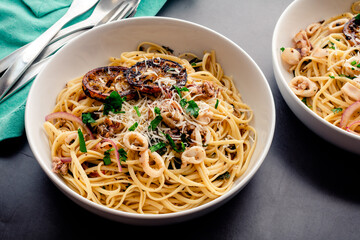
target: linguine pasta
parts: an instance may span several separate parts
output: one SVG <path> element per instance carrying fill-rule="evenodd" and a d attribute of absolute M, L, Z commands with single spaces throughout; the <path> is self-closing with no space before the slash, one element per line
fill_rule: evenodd
<path fill-rule="evenodd" d="M 107 111 L 109 98 L 102 102 L 84 94 L 83 77 L 69 81 L 59 94 L 52 114 L 47 117 L 44 128 L 49 138 L 54 171 L 59 173 L 70 188 L 85 198 L 110 208 L 128 212 L 144 214 L 161 214 L 181 211 L 199 206 L 223 195 L 231 188 L 235 180 L 244 174 L 248 166 L 256 144 L 256 130 L 249 124 L 253 116 L 253 111 L 242 100 L 231 78 L 224 74 L 220 64 L 216 62 L 215 51 L 206 52 L 201 59 L 191 53 L 174 56 L 171 49 L 151 43 L 145 42 L 139 45 L 136 51 L 124 52 L 118 57 L 110 57 L 110 66 L 120 66 L 129 68 L 145 60 L 146 70 L 145 74 L 156 75 L 150 68 L 146 59 L 158 64 L 157 59 L 171 60 L 186 69 L 187 81 L 185 87 L 161 87 L 160 92 L 148 94 L 137 89 L 135 98 L 121 100 L 120 109 Z M 159 86 L 174 86 L 177 80 L 170 77 L 159 78 L 154 82 Z M 106 85 L 101 78 L 96 89 Z M 174 77 L 178 72 L 173 69 L 168 69 Z"/>

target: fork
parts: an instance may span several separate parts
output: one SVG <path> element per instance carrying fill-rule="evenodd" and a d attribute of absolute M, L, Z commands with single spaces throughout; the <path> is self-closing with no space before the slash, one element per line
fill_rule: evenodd
<path fill-rule="evenodd" d="M 95 25 L 95 27 L 112 21 L 116 21 L 123 18 L 130 17 L 134 16 L 136 12 L 138 6 L 141 0 L 127 0 L 125 4 L 121 4 L 116 8 L 111 11 L 100 21 Z M 17 84 L 13 86 L 9 92 L 0 99 L 0 103 L 19 90 L 34 78 L 42 69 L 50 59 L 53 56 L 49 56 L 38 61 L 34 64 L 22 75 Z M 55 52 L 74 37 L 79 35 L 86 30 L 82 30 L 74 33 L 50 45 L 44 49 L 47 56 Z M 42 53 L 39 57 L 45 57 L 45 54 Z M 109 15 L 114 14 L 111 16 Z"/>
<path fill-rule="evenodd" d="M 87 11 L 96 4 L 99 0 L 89 0 L 85 1 L 81 0 L 74 0 L 70 6 L 68 10 L 63 17 L 37 38 L 18 56 L 13 64 L 8 68 L 0 79 L 0 98 L 2 98 L 16 82 L 31 64 L 40 53 L 41 51 L 63 26 L 71 20 Z"/>
<path fill-rule="evenodd" d="M 123 0 L 100 0 L 93 11 L 91 15 L 86 19 L 78 23 L 74 24 L 59 31 L 49 43 L 49 45 L 71 34 L 84 29 L 89 29 L 98 24 L 99 19 L 103 19 L 110 11 L 117 7 L 125 1 Z M 0 60 L 0 73 L 6 70 L 24 50 L 28 46 L 32 43 L 28 43 L 22 47 L 17 49 L 7 56 Z"/>

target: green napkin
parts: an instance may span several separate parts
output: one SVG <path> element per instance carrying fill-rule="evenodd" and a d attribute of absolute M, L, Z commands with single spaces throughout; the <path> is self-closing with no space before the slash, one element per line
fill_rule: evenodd
<path fill-rule="evenodd" d="M 0 60 L 18 48 L 32 41 L 54 24 L 60 18 L 65 14 L 72 1 L 73 0 L 0 0 Z M 24 116 L 26 100 L 32 81 L 31 81 L 10 97 L 0 104 L 0 141 L 10 138 L 22 136 L 24 129 Z M 142 0 L 137 10 L 135 17 L 140 16 L 155 16 L 164 4 L 166 0 Z M 93 8 L 86 13 L 71 21 L 68 25 L 70 25 L 85 19 L 93 12 Z"/>

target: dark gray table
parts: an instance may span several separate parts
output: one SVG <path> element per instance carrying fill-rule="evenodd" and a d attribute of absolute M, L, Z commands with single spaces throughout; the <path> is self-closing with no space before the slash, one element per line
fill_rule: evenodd
<path fill-rule="evenodd" d="M 277 87 L 273 73 L 271 55 L 271 43 L 273 30 L 278 18 L 292 0 L 254 0 L 250 1 L 232 0 L 217 1 L 213 0 L 170 0 L 166 4 L 158 15 L 179 18 L 195 22 L 215 30 L 229 38 L 242 47 L 258 64 L 267 78 L 273 92 L 277 111 L 277 125 L 273 143 L 268 155 L 257 174 L 242 191 L 222 207 L 202 217 L 186 222 L 170 226 L 150 227 L 130 226 L 107 220 L 88 212 L 74 203 L 61 193 L 45 175 L 36 161 L 30 149 L 25 136 L 15 139 L 0 142 L 0 239 L 69 239 L 78 238 L 105 239 L 110 236 L 120 239 L 273 239 L 360 239 L 360 157 L 333 146 L 316 135 L 304 126 L 294 115 L 284 101 Z"/>

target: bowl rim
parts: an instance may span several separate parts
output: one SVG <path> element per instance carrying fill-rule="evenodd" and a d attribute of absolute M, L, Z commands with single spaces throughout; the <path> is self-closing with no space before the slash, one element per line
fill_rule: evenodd
<path fill-rule="evenodd" d="M 32 85 L 29 92 L 28 99 L 25 110 L 25 128 L 28 141 L 31 149 L 38 163 L 46 174 L 60 190 L 65 192 L 65 194 L 79 205 L 79 201 L 86 206 L 80 206 L 84 208 L 89 207 L 117 218 L 122 217 L 129 219 L 153 220 L 170 219 L 181 217 L 202 212 L 203 210 L 211 208 L 230 199 L 248 183 L 259 169 L 268 153 L 274 136 L 276 116 L 275 105 L 271 89 L 267 80 L 260 68 L 252 58 L 239 46 L 231 40 L 223 35 L 205 26 L 189 21 L 171 17 L 166 17 L 152 16 L 150 17 L 140 17 L 124 19 L 120 21 L 109 23 L 90 30 L 73 39 L 72 42 L 85 37 L 93 31 L 98 31 L 98 29 L 115 28 L 127 23 L 137 21 L 147 21 L 158 20 L 171 23 L 178 23 L 202 29 L 221 38 L 222 40 L 227 42 L 243 54 L 247 61 L 248 61 L 253 65 L 260 76 L 266 89 L 268 95 L 270 99 L 271 113 L 268 120 L 270 126 L 268 135 L 264 147 L 259 154 L 258 161 L 254 164 L 253 168 L 247 170 L 248 172 L 240 182 L 223 195 L 211 201 L 196 207 L 178 212 L 161 214 L 149 214 L 131 213 L 109 208 L 105 206 L 96 203 L 82 196 L 71 189 L 58 175 L 54 173 L 46 166 L 45 161 L 41 157 L 37 146 L 33 137 L 30 133 L 30 125 L 29 120 L 31 117 L 31 111 L 28 103 L 30 103 L 34 94 L 36 93 L 36 86 L 43 73 L 45 66 L 37 76 Z M 71 42 L 59 50 L 49 62 L 53 60 L 59 54 L 71 44 Z"/>
<path fill-rule="evenodd" d="M 287 6 L 278 19 L 273 32 L 272 43 L 272 52 L 273 68 L 278 77 L 276 77 L 277 83 L 281 83 L 283 85 L 286 92 L 291 98 L 292 102 L 294 102 L 298 108 L 299 107 L 311 116 L 313 119 L 318 121 L 323 124 L 327 127 L 333 130 L 337 133 L 341 134 L 354 140 L 360 141 L 360 135 L 356 135 L 352 133 L 346 131 L 328 122 L 307 107 L 301 101 L 296 95 L 289 87 L 286 78 L 282 73 L 283 66 L 281 66 L 281 61 L 282 60 L 278 61 L 279 50 L 277 44 L 277 37 L 280 33 L 281 29 L 280 30 L 280 26 L 285 20 L 286 22 L 286 17 L 292 9 L 303 0 L 295 0 Z"/>

